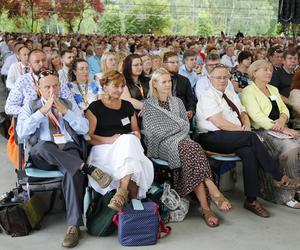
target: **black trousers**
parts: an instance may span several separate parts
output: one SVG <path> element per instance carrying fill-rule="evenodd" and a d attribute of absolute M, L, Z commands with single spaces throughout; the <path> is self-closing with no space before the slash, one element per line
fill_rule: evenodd
<path fill-rule="evenodd" d="M 63 183 L 63 191 L 65 199 L 66 204 L 67 218 L 67 222 L 68 226 L 74 225 L 77 226 L 83 226 L 82 214 L 82 210 L 84 189 L 84 177 L 80 170 L 79 172 L 80 167 L 83 162 L 81 155 L 81 148 L 76 144 L 72 142 L 66 143 L 63 149 L 59 149 L 59 148 L 55 143 L 47 141 L 41 141 L 36 144 L 30 149 L 30 158 L 34 166 L 40 169 L 45 170 L 53 170 L 58 169 L 64 173 Z"/>
<path fill-rule="evenodd" d="M 270 156 L 265 147 L 258 137 L 254 132 L 246 131 L 224 131 L 220 130 L 217 131 L 205 133 L 198 136 L 197 140 L 205 150 L 207 150 L 219 153 L 235 153 L 241 158 L 243 167 L 244 192 L 247 197 L 256 198 L 259 194 L 259 180 L 258 169 L 261 168 L 272 176 L 277 181 L 281 180 L 283 175 L 280 170 L 278 163 Z"/>

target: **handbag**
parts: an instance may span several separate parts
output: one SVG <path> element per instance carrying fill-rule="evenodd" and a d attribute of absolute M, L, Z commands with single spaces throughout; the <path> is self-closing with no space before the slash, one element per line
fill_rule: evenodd
<path fill-rule="evenodd" d="M 173 189 L 171 189 L 171 186 L 166 181 L 163 185 L 163 193 L 160 199 L 163 204 L 170 210 L 170 217 L 169 222 L 179 222 L 183 221 L 187 214 L 189 210 L 189 200 L 180 197 L 178 193 Z"/>
<path fill-rule="evenodd" d="M 159 216 L 158 206 L 155 202 L 151 201 L 147 201 L 143 202 L 133 199 L 131 203 L 126 204 L 123 210 L 121 210 L 118 214 L 114 216 L 114 222 L 118 227 L 118 239 L 121 245 L 126 246 L 141 246 L 152 245 L 156 244 L 158 239 L 160 238 L 163 233 L 166 235 L 170 234 L 172 228 L 164 225 Z M 133 205 L 137 203 L 139 205 Z"/>
<path fill-rule="evenodd" d="M 0 226 L 5 232 L 13 237 L 25 236 L 29 234 L 33 229 L 40 229 L 40 223 L 46 213 L 47 210 L 45 205 L 39 197 L 35 195 L 27 201 L 27 193 L 18 187 L 5 194 L 3 198 L 0 203 Z"/>
<path fill-rule="evenodd" d="M 19 206 L 19 204 L 12 203 L 12 204 L 2 206 L 0 209 L 0 226 L 5 232 L 13 237 L 25 236 L 29 234 L 32 229 L 29 222 L 24 210 Z"/>
<path fill-rule="evenodd" d="M 86 215 L 87 220 L 86 223 L 87 231 L 90 235 L 97 236 L 108 236 L 112 234 L 116 230 L 116 226 L 113 222 L 113 218 L 116 214 L 117 212 L 112 209 L 108 207 L 108 205 L 111 199 L 114 195 L 115 194 L 115 190 L 112 191 L 107 193 L 103 196 L 96 192 L 94 192 L 94 197 L 87 210 Z"/>

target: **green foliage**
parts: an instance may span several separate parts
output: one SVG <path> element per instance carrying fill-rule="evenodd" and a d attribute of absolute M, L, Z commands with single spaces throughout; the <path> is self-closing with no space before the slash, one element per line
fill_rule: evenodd
<path fill-rule="evenodd" d="M 121 32 L 121 22 L 120 17 L 119 15 L 120 11 L 118 7 L 112 5 L 108 5 L 107 7 L 106 5 L 106 10 L 101 18 L 100 23 L 100 29 L 101 33 L 103 33 L 107 35 L 118 34 L 122 33 Z"/>
<path fill-rule="evenodd" d="M 208 36 L 214 33 L 212 25 L 208 22 L 208 20 L 203 18 L 199 18 L 198 20 L 197 35 Z"/>
<path fill-rule="evenodd" d="M 246 35 L 276 35 L 282 33 L 283 27 L 277 24 L 278 1 L 272 0 L 253 0 L 249 1 L 241 0 L 116 0 L 106 0 L 101 2 L 105 4 L 105 11 L 100 15 L 91 8 L 84 12 L 83 18 L 76 18 L 68 23 L 60 19 L 55 14 L 49 19 L 45 18 L 35 19 L 33 29 L 35 32 L 46 31 L 55 32 L 57 24 L 67 32 L 71 25 L 74 32 L 79 28 L 80 33 L 93 33 L 98 32 L 106 34 L 142 34 L 149 33 L 160 34 L 201 35 L 215 35 L 223 31 L 227 34 L 236 34 L 239 29 Z M 8 18 L 7 11 L 1 14 L 0 30 L 22 32 L 31 30 L 31 20 L 30 15 L 24 15 L 17 17 Z M 77 2 L 87 1 L 91 0 L 82 0 Z"/>

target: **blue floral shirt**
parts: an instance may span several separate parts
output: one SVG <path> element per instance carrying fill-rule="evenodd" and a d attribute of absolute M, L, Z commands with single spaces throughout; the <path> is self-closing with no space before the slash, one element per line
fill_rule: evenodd
<path fill-rule="evenodd" d="M 67 83 L 67 85 L 73 95 L 76 102 L 81 110 L 85 110 L 88 108 L 89 104 L 98 99 L 98 95 L 102 93 L 102 89 L 99 83 L 100 82 L 92 81 L 94 82 L 90 82 L 86 85 L 87 84 L 78 84 L 75 82 L 71 82 Z"/>

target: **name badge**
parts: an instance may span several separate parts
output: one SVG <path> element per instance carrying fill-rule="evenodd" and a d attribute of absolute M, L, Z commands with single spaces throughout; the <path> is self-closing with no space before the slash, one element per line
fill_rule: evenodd
<path fill-rule="evenodd" d="M 57 145 L 61 144 L 65 144 L 66 142 L 66 138 L 65 140 L 64 134 L 53 134 L 53 136 L 55 144 L 59 144 Z"/>
<path fill-rule="evenodd" d="M 122 125 L 125 126 L 131 123 L 130 122 L 130 121 L 128 117 L 121 119 Z"/>
<path fill-rule="evenodd" d="M 270 96 L 269 96 L 271 101 L 276 101 L 277 99 L 277 97 L 272 95 Z"/>

